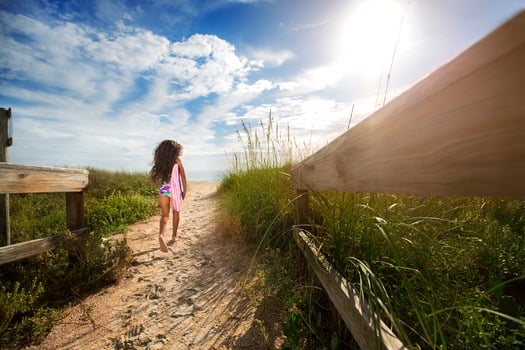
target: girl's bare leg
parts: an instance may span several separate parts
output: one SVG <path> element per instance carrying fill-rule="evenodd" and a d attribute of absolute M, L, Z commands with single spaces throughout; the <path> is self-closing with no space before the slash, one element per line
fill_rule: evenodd
<path fill-rule="evenodd" d="M 173 224 L 173 228 L 172 237 L 171 241 L 173 242 L 176 240 L 177 234 L 180 218 L 180 213 L 174 210 L 173 213 L 173 219 L 172 217 Z"/>
<path fill-rule="evenodd" d="M 169 212 L 170 198 L 163 195 L 159 195 L 159 200 L 161 208 L 161 215 L 159 225 L 159 238 L 160 250 L 163 252 L 167 252 L 168 250 L 164 237 L 166 228 L 169 218 Z"/>

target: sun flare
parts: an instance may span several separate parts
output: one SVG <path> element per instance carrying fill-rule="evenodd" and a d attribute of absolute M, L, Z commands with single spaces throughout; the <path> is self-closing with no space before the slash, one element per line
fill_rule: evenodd
<path fill-rule="evenodd" d="M 395 0 L 366 0 L 353 10 L 348 19 L 344 25 L 340 39 L 341 58 L 340 63 L 347 72 L 355 73 L 360 75 L 367 76 L 381 71 L 391 59 L 394 48 L 395 47 L 403 16 L 403 9 Z"/>

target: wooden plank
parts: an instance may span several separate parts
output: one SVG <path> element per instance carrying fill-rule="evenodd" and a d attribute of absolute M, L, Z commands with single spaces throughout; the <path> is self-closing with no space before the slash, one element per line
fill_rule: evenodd
<path fill-rule="evenodd" d="M 525 87 L 525 10 L 421 81 L 325 147 L 307 158 L 292 169 L 293 185 L 296 189 L 345 191 L 352 192 L 382 192 L 433 195 L 509 196 L 516 197 L 525 197 Z"/>
<path fill-rule="evenodd" d="M 53 249 L 59 247 L 63 244 L 65 236 L 63 235 L 57 235 L 29 241 L 10 245 L 8 246 L 0 247 L 0 265 L 18 260 L 39 254 Z M 76 238 L 81 238 L 89 234 L 90 230 L 87 228 L 82 229 L 73 231 L 71 232 L 79 236 Z"/>
<path fill-rule="evenodd" d="M 378 349 L 397 350 L 406 349 L 405 346 L 382 321 L 379 321 L 381 339 L 380 344 L 373 327 L 374 321 L 369 312 L 366 303 L 360 299 L 359 294 L 348 282 L 327 260 L 303 231 L 298 230 L 294 230 L 294 238 L 302 251 L 311 268 L 312 268 L 326 291 L 330 299 L 338 311 L 356 341 L 362 349 Z"/>
<path fill-rule="evenodd" d="M 34 193 L 57 192 L 81 192 L 88 184 L 88 170 L 81 169 L 35 166 L 6 163 L 0 163 L 0 193 Z"/>

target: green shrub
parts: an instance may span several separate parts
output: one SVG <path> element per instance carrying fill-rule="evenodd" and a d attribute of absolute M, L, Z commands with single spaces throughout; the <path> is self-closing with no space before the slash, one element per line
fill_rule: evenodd
<path fill-rule="evenodd" d="M 89 168 L 89 183 L 86 189 L 86 196 L 93 198 L 103 198 L 113 193 L 119 192 L 128 195 L 132 195 L 136 194 L 148 197 L 157 195 L 157 187 L 151 182 L 147 173 L 112 172 L 99 169 Z"/>
<path fill-rule="evenodd" d="M 21 286 L 19 282 L 10 283 L 10 282 L 0 285 L 0 333 L 4 333 L 8 328 L 14 316 L 23 313 L 30 311 L 36 304 L 40 296 L 43 292 L 43 288 L 41 283 L 38 283 L 34 280 L 27 290 Z"/>
<path fill-rule="evenodd" d="M 65 193 L 30 193 L 26 194 L 10 194 L 11 233 L 11 244 L 27 241 L 38 238 L 48 237 L 67 230 L 66 217 Z"/>
<path fill-rule="evenodd" d="M 34 279 L 32 283 L 28 289 L 22 288 L 18 282 L 13 283 L 3 282 L 0 286 L 0 343 L 12 348 L 18 347 L 33 339 L 37 339 L 45 335 L 52 327 L 57 315 L 56 311 L 41 305 L 40 300 L 44 291 L 43 286 Z"/>
<path fill-rule="evenodd" d="M 85 192 L 85 217 L 91 232 L 81 239 L 67 232 L 66 222 L 65 197 L 64 193 L 20 194 L 10 195 L 11 236 L 14 243 L 60 234 L 65 234 L 64 244 L 59 248 L 28 258 L 2 265 L 0 273 L 0 339 L 5 348 L 18 348 L 43 337 L 51 328 L 63 306 L 118 280 L 132 260 L 131 252 L 125 240 L 108 240 L 107 236 L 113 233 L 124 231 L 128 225 L 146 218 L 156 211 L 156 189 L 149 179 L 148 174 L 113 173 L 90 168 L 88 188 Z"/>
<path fill-rule="evenodd" d="M 87 202 L 86 211 L 86 219 L 88 226 L 105 233 L 124 232 L 129 224 L 143 220 L 154 214 L 157 210 L 157 203 L 156 198 L 148 197 L 137 194 L 125 195 L 121 192 L 114 192 L 102 198 L 92 199 Z"/>

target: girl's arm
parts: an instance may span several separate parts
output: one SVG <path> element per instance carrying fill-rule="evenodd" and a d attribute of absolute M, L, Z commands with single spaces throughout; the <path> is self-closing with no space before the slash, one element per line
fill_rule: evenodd
<path fill-rule="evenodd" d="M 182 182 L 184 190 L 183 191 L 183 198 L 184 200 L 187 190 L 187 183 L 185 171 L 181 160 L 180 158 L 177 158 L 177 163 L 179 168 L 179 172 Z"/>

